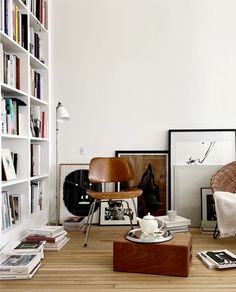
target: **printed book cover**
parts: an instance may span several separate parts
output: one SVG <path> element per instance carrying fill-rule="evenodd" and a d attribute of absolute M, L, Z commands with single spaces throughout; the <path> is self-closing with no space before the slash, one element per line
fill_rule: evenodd
<path fill-rule="evenodd" d="M 226 249 L 222 249 L 224 250 L 216 250 L 202 251 L 201 254 L 206 256 L 206 258 L 213 262 L 218 269 L 233 268 L 235 268 L 236 266 L 236 255 Z"/>
<path fill-rule="evenodd" d="M 217 268 L 215 264 L 202 252 L 198 252 L 197 255 L 197 256 L 206 267 L 210 269 L 215 269 Z"/>
<path fill-rule="evenodd" d="M 37 254 L 22 254 L 24 255 L 18 254 L 0 254 L 0 275 L 5 274 L 28 274 L 37 266 L 41 259 L 41 254 L 39 253 Z"/>
<path fill-rule="evenodd" d="M 18 253 L 40 252 L 42 251 L 45 241 L 17 241 L 13 242 L 9 242 L 1 251 L 2 252 L 6 252 L 13 251 Z"/>
<path fill-rule="evenodd" d="M 28 274 L 1 274 L 0 277 L 0 281 L 1 279 L 4 280 L 10 280 L 17 279 L 15 280 L 27 279 L 31 279 L 39 269 L 41 265 L 41 263 L 40 263 Z"/>

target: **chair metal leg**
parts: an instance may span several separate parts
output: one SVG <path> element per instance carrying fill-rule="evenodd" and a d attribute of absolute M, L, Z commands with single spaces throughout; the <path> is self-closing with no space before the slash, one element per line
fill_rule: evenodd
<path fill-rule="evenodd" d="M 132 230 L 133 228 L 132 217 L 129 205 L 128 201 L 124 200 L 124 201 L 127 205 L 128 210 L 129 214 L 130 223 L 131 227 Z"/>
<path fill-rule="evenodd" d="M 218 225 L 216 221 L 216 225 L 214 230 L 213 237 L 215 239 L 219 236 L 220 232 L 218 229 Z"/>
<path fill-rule="evenodd" d="M 83 233 L 86 233 L 89 221 L 89 220 L 91 213 L 91 212 L 93 208 L 94 200 L 89 209 L 89 213 L 88 214 L 85 228 Z"/>
<path fill-rule="evenodd" d="M 138 214 L 135 202 L 134 198 L 132 198 L 133 205 L 135 212 L 136 217 L 138 217 Z"/>
<path fill-rule="evenodd" d="M 90 211 L 89 221 L 88 228 L 85 229 L 87 229 L 86 231 L 86 235 L 84 245 L 85 248 L 87 245 L 89 235 L 92 222 L 95 208 L 97 200 L 96 198 L 93 203 L 91 213 Z"/>

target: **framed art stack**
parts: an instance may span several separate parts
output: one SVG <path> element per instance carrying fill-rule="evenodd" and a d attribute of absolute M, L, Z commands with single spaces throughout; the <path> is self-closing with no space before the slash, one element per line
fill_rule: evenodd
<path fill-rule="evenodd" d="M 85 203 L 80 205 L 83 207 L 87 203 L 89 205 L 88 199 L 85 194 L 80 192 L 81 188 L 77 183 L 83 181 L 83 186 L 85 182 L 86 184 L 89 165 L 90 164 L 64 163 L 60 165 L 60 194 L 58 200 L 58 204 L 59 208 L 57 210 L 59 219 L 59 223 L 63 223 L 68 217 L 75 215 L 74 213 L 79 209 L 79 206 L 76 206 L 79 201 Z M 84 174 L 82 170 L 86 170 L 86 173 Z M 84 179 L 85 174 L 86 178 Z"/>
<path fill-rule="evenodd" d="M 143 194 L 138 198 L 137 202 L 137 206 L 138 216 L 142 218 L 144 216 L 149 212 L 154 216 L 165 215 L 166 213 L 168 202 L 168 158 L 169 154 L 168 151 L 148 151 L 146 150 L 142 151 L 138 150 L 132 151 L 120 151 L 116 150 L 115 155 L 118 157 L 123 157 L 129 160 L 133 167 L 134 171 L 134 179 L 129 182 L 130 183 L 116 186 L 121 190 L 127 187 L 137 187 L 143 189 Z"/>
<path fill-rule="evenodd" d="M 213 196 L 213 192 L 211 188 L 203 187 L 201 189 L 201 226 L 200 224 L 201 231 L 202 233 L 206 233 L 209 234 L 209 233 L 213 234 L 216 224 L 216 216 L 215 205 Z"/>
<path fill-rule="evenodd" d="M 210 181 L 213 174 L 224 165 L 235 160 L 235 139 L 236 131 L 229 129 L 224 130 L 222 129 L 205 129 L 191 130 L 188 129 L 184 130 L 169 130 L 169 148 L 170 152 L 169 167 L 170 180 L 169 184 L 170 204 L 170 208 L 176 209 L 179 215 L 191 219 L 193 227 L 199 227 L 201 220 L 201 200 L 199 193 L 202 187 L 210 188 Z"/>

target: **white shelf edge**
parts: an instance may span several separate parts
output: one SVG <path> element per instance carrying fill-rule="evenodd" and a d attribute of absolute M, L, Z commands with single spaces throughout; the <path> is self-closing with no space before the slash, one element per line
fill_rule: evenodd
<path fill-rule="evenodd" d="M 42 180 L 49 177 L 49 175 L 48 174 L 44 174 L 42 175 L 41 175 L 30 177 L 30 181 L 41 180 Z"/>
<path fill-rule="evenodd" d="M 30 139 L 33 143 L 35 141 L 42 142 L 48 142 L 49 141 L 48 138 L 33 137 L 32 137 L 30 137 Z"/>
<path fill-rule="evenodd" d="M 38 25 L 41 30 L 46 33 L 48 33 L 48 29 L 42 24 L 32 12 L 32 11 L 29 10 L 30 20 L 30 24 L 31 24 L 33 20 L 34 24 L 34 25 Z"/>
<path fill-rule="evenodd" d="M 29 53 L 30 57 L 30 65 L 33 66 L 34 69 L 39 69 L 39 70 L 41 69 L 48 70 L 48 66 L 40 61 L 40 60 L 33 55 L 34 54 Z"/>
<path fill-rule="evenodd" d="M 1 88 L 2 86 L 3 90 L 10 91 L 10 94 L 21 95 L 27 97 L 28 95 L 27 93 L 21 90 L 15 88 L 5 83 L 2 83 L 1 81 Z"/>
<path fill-rule="evenodd" d="M 2 181 L 2 188 L 3 188 L 14 185 L 28 182 L 28 179 L 15 179 L 17 180 L 6 181 Z"/>
<path fill-rule="evenodd" d="M 13 39 L 4 32 L 1 29 L 0 32 L 0 39 L 1 43 L 2 43 L 9 46 L 13 47 L 13 52 L 15 53 L 19 52 L 17 53 L 28 53 L 28 50 L 27 50 L 19 44 Z"/>
<path fill-rule="evenodd" d="M 45 101 L 37 98 L 31 95 L 30 98 L 30 100 L 34 102 L 35 103 L 39 104 L 40 105 L 48 105 L 48 102 Z"/>
<path fill-rule="evenodd" d="M 28 138 L 28 136 L 17 135 L 7 134 L 2 134 L 1 136 L 2 138 L 11 139 L 18 139 L 27 140 Z"/>

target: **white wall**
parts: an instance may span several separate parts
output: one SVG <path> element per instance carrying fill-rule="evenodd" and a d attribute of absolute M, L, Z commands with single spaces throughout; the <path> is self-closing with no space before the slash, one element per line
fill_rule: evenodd
<path fill-rule="evenodd" d="M 60 127 L 60 139 L 59 162 L 88 162 L 93 155 L 113 155 L 115 150 L 122 149 L 167 149 L 167 131 L 171 128 L 235 128 L 236 118 L 236 0 L 51 0 L 51 85 L 53 102 L 60 100 L 70 112 L 71 120 Z M 79 147 L 85 147 L 86 155 L 80 156 Z"/>

